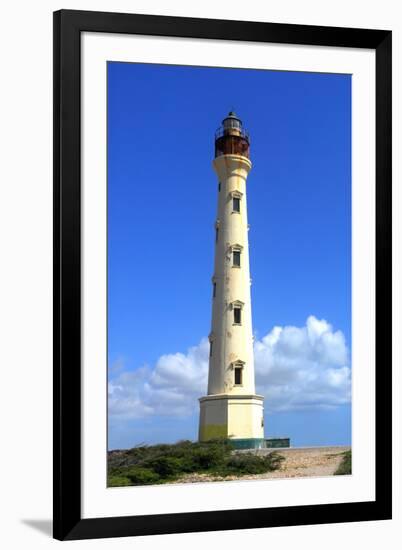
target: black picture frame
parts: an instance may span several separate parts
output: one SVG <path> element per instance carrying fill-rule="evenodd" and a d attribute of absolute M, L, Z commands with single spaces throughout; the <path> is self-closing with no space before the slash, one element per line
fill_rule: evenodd
<path fill-rule="evenodd" d="M 391 137 L 392 133 L 391 110 L 391 31 L 253 22 L 62 10 L 54 13 L 54 529 L 54 538 L 64 540 L 267 527 L 391 519 L 392 502 L 391 345 L 391 310 L 392 306 L 391 283 Z M 94 32 L 244 41 L 373 49 L 376 56 L 376 267 L 376 376 L 375 380 L 376 436 L 376 501 L 349 503 L 215 511 L 85 519 L 81 515 L 81 191 L 80 174 L 81 170 L 80 37 L 84 31 Z"/>

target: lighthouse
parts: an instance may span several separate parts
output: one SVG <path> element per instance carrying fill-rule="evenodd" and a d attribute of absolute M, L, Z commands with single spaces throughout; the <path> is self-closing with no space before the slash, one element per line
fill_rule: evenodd
<path fill-rule="evenodd" d="M 212 278 L 212 318 L 210 335 L 209 367 L 207 395 L 200 398 L 199 441 L 205 441 L 218 438 L 230 439 L 237 448 L 259 448 L 264 446 L 263 396 L 255 394 L 255 381 L 253 345 L 248 234 L 247 199 L 247 178 L 252 166 L 250 159 L 250 141 L 248 133 L 244 130 L 240 119 L 231 111 L 215 134 L 215 155 L 213 167 L 217 177 L 217 213 L 214 238 L 215 252 L 214 270 Z"/>

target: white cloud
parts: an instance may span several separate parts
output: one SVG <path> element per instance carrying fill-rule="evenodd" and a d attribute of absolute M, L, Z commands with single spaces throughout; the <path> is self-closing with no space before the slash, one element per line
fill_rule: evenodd
<path fill-rule="evenodd" d="M 150 415 L 184 415 L 189 414 L 198 408 L 198 398 L 206 392 L 209 351 L 209 344 L 207 338 L 203 338 L 198 345 L 190 348 L 186 354 L 180 353 L 162 355 L 158 360 L 154 368 L 143 367 L 134 371 L 125 372 L 114 378 L 109 383 L 109 413 L 113 416 L 128 418 L 138 418 Z"/>
<path fill-rule="evenodd" d="M 348 403 L 351 397 L 351 375 L 348 351 L 343 333 L 339 331 L 334 332 L 332 326 L 324 320 L 319 320 L 313 316 L 309 316 L 304 327 L 274 327 L 270 333 L 255 343 L 255 362 L 257 390 L 266 397 L 265 405 L 268 410 L 289 410 L 315 407 L 328 408 Z"/>
<path fill-rule="evenodd" d="M 328 408 L 337 406 L 350 402 L 351 380 L 348 352 L 343 333 L 339 331 L 334 332 L 332 326 L 326 321 L 309 316 L 304 327 L 275 327 L 265 336 L 254 343 L 257 391 L 265 396 L 265 408 L 269 411 L 292 410 L 311 408 Z M 190 348 L 186 354 L 180 353 L 162 355 L 153 368 L 145 366 L 133 371 L 121 371 L 115 369 L 111 374 L 116 374 L 109 383 L 109 411 L 112 417 L 127 418 L 137 418 L 153 415 L 166 415 L 183 416 L 196 412 L 198 408 L 198 398 L 206 393 L 207 383 L 209 344 L 205 337 L 198 345 Z"/>

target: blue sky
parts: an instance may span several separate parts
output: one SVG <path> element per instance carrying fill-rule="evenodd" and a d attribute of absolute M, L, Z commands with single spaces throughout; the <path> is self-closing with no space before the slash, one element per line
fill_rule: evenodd
<path fill-rule="evenodd" d="M 217 181 L 212 169 L 215 131 L 228 111 L 234 108 L 250 133 L 252 169 L 247 182 L 253 319 L 256 344 L 257 389 L 266 395 L 266 435 L 289 435 L 294 445 L 349 444 L 351 439 L 350 413 L 351 247 L 351 76 L 345 75 L 115 63 L 108 63 L 108 343 L 109 377 L 109 448 L 198 437 L 198 397 L 206 393 L 207 346 L 205 339 L 210 330 L 211 295 L 217 191 Z"/>

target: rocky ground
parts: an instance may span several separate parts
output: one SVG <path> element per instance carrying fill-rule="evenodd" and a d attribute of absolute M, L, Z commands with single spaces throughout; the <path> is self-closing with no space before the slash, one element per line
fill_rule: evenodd
<path fill-rule="evenodd" d="M 237 480 L 285 478 L 316 477 L 322 477 L 331 476 L 334 474 L 342 460 L 344 452 L 350 449 L 350 447 L 344 446 L 336 446 L 332 447 L 289 448 L 283 449 L 274 449 L 285 458 L 279 470 L 274 471 L 262 474 L 248 475 L 242 476 L 214 477 L 207 474 L 187 474 L 174 483 L 193 483 L 209 481 Z M 272 452 L 271 449 L 257 451 L 258 454 Z"/>

